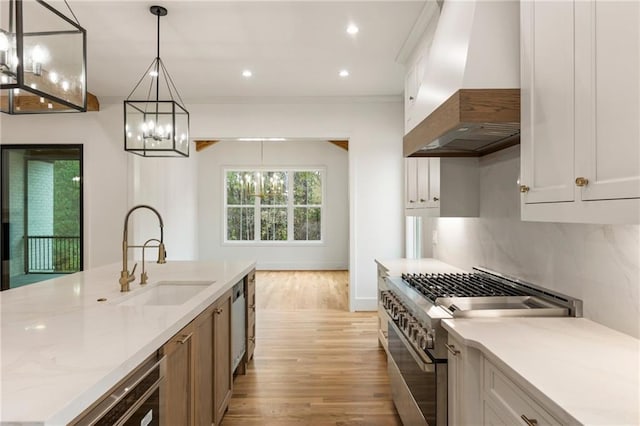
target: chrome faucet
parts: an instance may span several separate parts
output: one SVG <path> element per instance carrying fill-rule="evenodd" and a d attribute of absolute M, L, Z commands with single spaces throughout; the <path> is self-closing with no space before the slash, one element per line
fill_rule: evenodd
<path fill-rule="evenodd" d="M 158 247 L 158 258 L 157 263 L 162 264 L 166 263 L 166 252 L 163 240 L 163 221 L 161 216 L 157 210 L 150 206 L 146 205 L 137 205 L 130 209 L 126 215 L 124 222 L 122 249 L 123 253 L 123 267 L 121 272 L 119 281 L 121 288 L 121 292 L 127 292 L 130 290 L 129 283 L 135 280 L 135 275 L 134 275 L 137 264 L 135 264 L 131 273 L 129 273 L 127 263 L 128 248 L 143 248 L 143 272 L 141 278 L 141 284 L 145 284 L 147 279 L 146 272 L 144 272 L 144 249 L 147 247 Z M 128 244 L 128 221 L 131 214 L 136 210 L 141 208 L 145 208 L 150 210 L 156 214 L 159 220 L 160 232 L 160 240 L 154 239 L 147 240 L 142 246 Z M 147 244 L 152 241 L 158 241 L 158 246 L 147 246 Z"/>

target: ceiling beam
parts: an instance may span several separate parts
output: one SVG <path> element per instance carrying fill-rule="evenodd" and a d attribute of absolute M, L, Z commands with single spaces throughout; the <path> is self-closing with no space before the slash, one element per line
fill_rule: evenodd
<path fill-rule="evenodd" d="M 218 140 L 195 140 L 196 149 L 197 153 L 209 147 L 218 142 L 220 141 Z"/>
<path fill-rule="evenodd" d="M 348 151 L 348 140 L 329 140 L 329 142 L 347 151 Z"/>
<path fill-rule="evenodd" d="M 63 111 L 71 111 L 71 108 L 54 102 L 51 102 L 52 107 L 50 109 L 46 97 L 42 103 L 40 97 L 30 94 L 21 94 L 19 95 L 14 95 L 15 110 L 19 111 L 23 111 L 31 113 L 48 112 Z M 87 93 L 87 111 L 95 112 L 100 110 L 100 104 L 98 98 L 94 95 L 88 92 Z M 8 98 L 4 92 L 0 98 L 0 104 L 3 111 L 8 111 Z"/>

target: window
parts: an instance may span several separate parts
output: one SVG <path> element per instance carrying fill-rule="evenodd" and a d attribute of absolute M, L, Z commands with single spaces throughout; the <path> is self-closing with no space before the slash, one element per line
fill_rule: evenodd
<path fill-rule="evenodd" d="M 2 173 L 0 189 L 3 215 L 0 230 L 0 258 L 0 289 L 4 290 L 33 283 L 82 270 L 83 266 L 82 185 L 82 145 L 2 145 L 0 149 L 2 166 Z"/>
<path fill-rule="evenodd" d="M 230 242 L 240 241 L 249 242 L 283 242 L 322 241 L 323 179 L 324 171 L 320 169 L 291 170 L 225 170 L 225 241 Z"/>

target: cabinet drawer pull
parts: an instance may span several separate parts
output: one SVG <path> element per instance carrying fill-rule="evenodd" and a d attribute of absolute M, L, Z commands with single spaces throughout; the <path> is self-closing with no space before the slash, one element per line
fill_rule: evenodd
<path fill-rule="evenodd" d="M 521 193 L 525 193 L 529 192 L 530 188 L 526 185 L 521 185 L 519 188 L 519 189 Z"/>
<path fill-rule="evenodd" d="M 256 307 L 254 303 L 253 305 L 250 305 L 249 308 L 250 309 L 254 311 L 255 311 Z"/>
<path fill-rule="evenodd" d="M 456 349 L 454 345 L 446 344 L 445 345 L 447 349 L 452 355 L 457 356 L 459 353 L 460 355 L 460 351 Z"/>
<path fill-rule="evenodd" d="M 584 187 L 588 185 L 588 179 L 583 177 L 577 177 L 575 180 L 575 182 L 576 186 L 580 187 Z"/>
<path fill-rule="evenodd" d="M 255 337 L 249 337 L 249 340 L 254 343 L 255 343 L 256 339 Z"/>
<path fill-rule="evenodd" d="M 529 426 L 536 426 L 538 425 L 538 421 L 535 419 L 529 419 L 525 414 L 521 415 L 521 419 Z"/>
<path fill-rule="evenodd" d="M 435 202 L 439 201 L 439 198 L 437 197 L 433 197 L 433 201 Z"/>
<path fill-rule="evenodd" d="M 217 314 L 221 314 L 223 311 L 223 309 L 221 308 L 216 308 L 215 310 L 214 308 L 214 313 Z"/>
<path fill-rule="evenodd" d="M 177 343 L 182 344 L 184 344 L 188 342 L 191 338 L 193 333 L 190 333 L 186 335 L 182 335 L 177 341 Z"/>

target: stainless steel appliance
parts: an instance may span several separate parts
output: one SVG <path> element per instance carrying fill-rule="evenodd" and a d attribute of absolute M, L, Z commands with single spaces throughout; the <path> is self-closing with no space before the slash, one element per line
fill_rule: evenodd
<path fill-rule="evenodd" d="M 545 316 L 582 316 L 582 301 L 484 268 L 474 268 L 472 273 L 432 274 L 404 274 L 400 277 L 387 277 L 387 289 L 380 292 L 379 299 L 388 317 L 388 368 L 394 402 L 405 425 L 447 425 L 447 332 L 441 325 L 441 319 L 464 317 Z"/>
<path fill-rule="evenodd" d="M 242 280 L 233 286 L 233 290 L 231 311 L 232 319 L 232 371 L 235 371 L 244 356 L 246 349 L 246 326 L 245 322 L 246 314 L 246 304 L 244 280 Z"/>
<path fill-rule="evenodd" d="M 157 426 L 165 424 L 162 418 L 162 385 L 165 375 L 165 358 L 156 353 L 143 362 L 138 368 L 131 373 L 95 404 L 73 421 L 70 425 L 123 426 Z"/>

